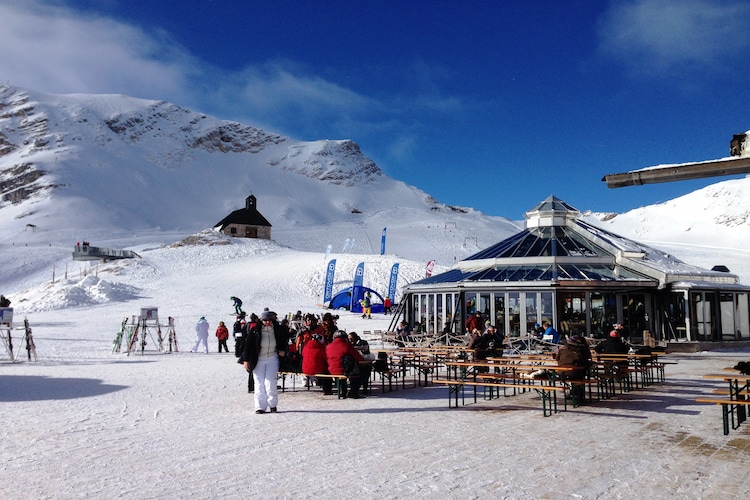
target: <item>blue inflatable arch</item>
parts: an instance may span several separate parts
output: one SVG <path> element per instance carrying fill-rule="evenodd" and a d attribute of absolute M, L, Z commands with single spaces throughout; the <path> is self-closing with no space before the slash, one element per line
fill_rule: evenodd
<path fill-rule="evenodd" d="M 341 309 L 350 310 L 351 305 L 351 312 L 361 313 L 362 309 L 359 300 L 363 298 L 365 292 L 370 292 L 371 296 L 371 313 L 383 313 L 384 309 L 383 303 L 384 299 L 380 294 L 371 288 L 361 287 L 362 295 L 356 298 L 352 302 L 352 287 L 348 287 L 341 290 L 335 294 L 329 304 L 329 309 Z"/>

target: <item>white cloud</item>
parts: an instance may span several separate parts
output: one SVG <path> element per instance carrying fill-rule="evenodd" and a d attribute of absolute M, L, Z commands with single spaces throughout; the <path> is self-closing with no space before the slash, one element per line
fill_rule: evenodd
<path fill-rule="evenodd" d="M 0 82 L 51 93 L 115 93 L 156 100 L 165 100 L 213 115 L 237 120 L 300 139 L 347 138 L 363 143 L 383 141 L 394 146 L 392 156 L 401 158 L 414 149 L 414 133 L 423 126 L 425 114 L 433 117 L 460 112 L 465 103 L 441 92 L 439 81 L 456 75 L 446 75 L 444 70 L 418 62 L 393 73 L 402 76 L 402 86 L 397 94 L 370 95 L 354 86 L 348 87 L 323 74 L 338 71 L 335 66 L 321 70 L 296 61 L 278 59 L 227 70 L 200 59 L 165 33 L 65 6 L 57 2 L 0 0 Z M 409 130 L 413 137 L 408 141 L 392 139 L 403 135 Z"/>
<path fill-rule="evenodd" d="M 372 126 L 371 120 L 380 121 L 389 108 L 379 101 L 316 75 L 314 71 L 291 61 L 281 60 L 262 63 L 233 71 L 220 70 L 207 61 L 201 61 L 163 32 L 147 31 L 119 21 L 33 0 L 23 4 L 6 0 L 0 0 L 0 54 L 0 82 L 52 93 L 118 93 L 145 98 L 169 101 L 209 113 L 241 119 L 285 133 L 302 133 L 317 139 L 316 132 L 347 131 L 356 132 Z"/>
<path fill-rule="evenodd" d="M 616 2 L 599 23 L 600 53 L 606 57 L 612 57 L 628 66 L 632 73 L 639 75 L 663 76 L 675 71 L 681 77 L 688 71 L 719 72 L 730 68 L 732 60 L 737 61 L 750 47 L 750 32 L 747 27 L 750 16 L 750 4 L 744 1 L 704 0 L 636 0 Z"/>
<path fill-rule="evenodd" d="M 0 77 L 3 82 L 55 93 L 124 93 L 138 97 L 155 98 L 165 95 L 181 96 L 193 63 L 190 57 L 172 43 L 163 43 L 156 37 L 136 28 L 105 18 L 84 15 L 65 8 L 46 5 L 32 1 L 22 5 L 0 3 L 0 54 Z"/>

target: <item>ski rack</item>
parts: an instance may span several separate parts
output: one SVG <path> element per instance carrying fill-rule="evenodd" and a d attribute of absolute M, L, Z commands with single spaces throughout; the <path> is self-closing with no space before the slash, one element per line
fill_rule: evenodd
<path fill-rule="evenodd" d="M 24 326 L 15 328 L 24 332 L 21 338 L 21 348 L 14 351 L 13 340 L 13 328 L 11 323 L 0 323 L 0 339 L 11 361 L 16 363 L 23 349 L 24 342 L 27 353 L 28 361 L 37 361 L 37 357 L 35 345 L 33 338 L 32 331 L 27 318 L 24 318 Z"/>
<path fill-rule="evenodd" d="M 150 338 L 150 345 L 156 346 L 157 352 L 179 352 L 179 349 L 174 324 L 174 318 L 170 316 L 166 325 L 163 325 L 157 322 L 149 322 L 146 318 L 138 317 L 134 315 L 131 319 L 129 324 L 127 317 L 122 320 L 121 327 L 113 342 L 112 353 L 121 353 L 124 341 L 126 348 L 126 354 L 129 356 L 132 352 L 140 350 L 140 354 L 144 354 Z M 165 349 L 165 338 L 162 334 L 162 326 L 167 326 L 166 345 Z"/>

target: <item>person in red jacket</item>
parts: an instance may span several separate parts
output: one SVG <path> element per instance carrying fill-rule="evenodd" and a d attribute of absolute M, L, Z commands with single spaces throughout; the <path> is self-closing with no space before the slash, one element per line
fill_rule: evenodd
<path fill-rule="evenodd" d="M 312 339 L 305 343 L 302 354 L 302 372 L 306 375 L 311 377 L 317 374 L 328 374 L 328 364 L 324 339 L 322 335 L 316 333 L 312 335 Z M 329 378 L 321 378 L 317 380 L 318 385 L 322 388 L 325 395 L 332 395 L 332 380 Z"/>
<path fill-rule="evenodd" d="M 223 321 L 220 321 L 216 331 L 216 335 L 219 344 L 218 348 L 218 352 L 221 353 L 223 348 L 228 354 L 227 340 L 229 336 L 228 329 Z"/>
<path fill-rule="evenodd" d="M 339 330 L 334 335 L 333 341 L 326 348 L 326 353 L 329 373 L 336 375 L 346 375 L 350 377 L 350 391 L 346 393 L 346 388 L 347 384 L 346 379 L 339 381 L 339 394 L 346 394 L 346 396 L 353 399 L 357 399 L 361 397 L 359 391 L 361 384 L 359 369 L 359 362 L 364 360 L 361 354 L 349 343 L 346 331 Z"/>

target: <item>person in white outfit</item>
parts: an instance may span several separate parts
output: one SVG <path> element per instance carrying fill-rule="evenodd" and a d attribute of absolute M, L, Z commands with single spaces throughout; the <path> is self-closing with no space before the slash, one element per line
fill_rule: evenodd
<path fill-rule="evenodd" d="M 252 372 L 254 383 L 254 404 L 256 414 L 264 414 L 268 408 L 271 413 L 276 413 L 278 400 L 277 382 L 279 365 L 279 358 L 285 356 L 288 345 L 288 329 L 282 327 L 277 321 L 273 312 L 266 310 L 260 315 L 260 322 L 249 331 L 245 341 L 243 357 L 243 365 L 248 372 Z"/>
<path fill-rule="evenodd" d="M 195 329 L 196 331 L 196 337 L 194 346 L 191 352 L 198 352 L 199 345 L 202 343 L 203 345 L 203 352 L 208 353 L 208 344 L 209 325 L 206 319 L 202 316 L 198 322 Z"/>

